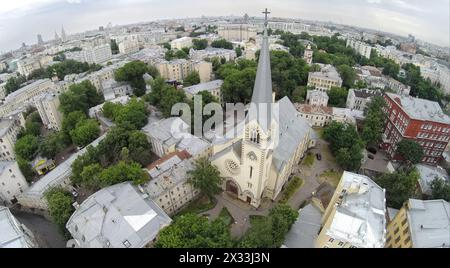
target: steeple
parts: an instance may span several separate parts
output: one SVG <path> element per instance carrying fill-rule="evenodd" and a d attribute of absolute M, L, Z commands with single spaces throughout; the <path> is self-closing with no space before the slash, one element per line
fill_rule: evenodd
<path fill-rule="evenodd" d="M 268 20 L 268 14 L 267 7 L 263 13 L 265 15 L 264 28 L 264 32 L 261 47 L 259 58 L 257 71 L 253 93 L 251 101 L 253 105 L 256 105 L 257 117 L 260 125 L 264 131 L 269 130 L 272 118 L 271 112 L 272 96 L 272 86 L 271 71 L 270 56 L 268 36 L 267 32 Z"/>
<path fill-rule="evenodd" d="M 67 41 L 66 40 L 66 34 L 63 26 L 62 25 L 61 33 L 61 37 L 63 42 Z"/>

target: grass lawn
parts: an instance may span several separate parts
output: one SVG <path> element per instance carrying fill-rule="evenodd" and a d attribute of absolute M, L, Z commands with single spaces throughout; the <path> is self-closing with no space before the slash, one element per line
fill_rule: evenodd
<path fill-rule="evenodd" d="M 219 218 L 223 220 L 227 225 L 230 225 L 234 223 L 235 221 L 234 219 L 226 207 L 224 207 L 221 211 L 219 215 Z"/>
<path fill-rule="evenodd" d="M 334 170 L 327 170 L 319 176 L 319 179 L 320 183 L 327 182 L 331 185 L 336 188 L 339 182 L 343 172 Z"/>
<path fill-rule="evenodd" d="M 284 190 L 282 194 L 282 196 L 279 202 L 282 203 L 286 203 L 299 188 L 304 184 L 304 180 L 298 177 L 294 177 L 288 184 L 286 188 Z"/>
<path fill-rule="evenodd" d="M 306 156 L 303 162 L 303 164 L 309 167 L 310 167 L 314 164 L 315 158 L 314 154 L 313 154 L 309 152 Z"/>
<path fill-rule="evenodd" d="M 183 209 L 176 214 L 179 215 L 190 213 L 198 214 L 209 210 L 215 207 L 217 200 L 213 199 L 212 200 L 208 197 L 205 195 L 201 194 L 198 198 L 194 200 L 188 205 Z"/>

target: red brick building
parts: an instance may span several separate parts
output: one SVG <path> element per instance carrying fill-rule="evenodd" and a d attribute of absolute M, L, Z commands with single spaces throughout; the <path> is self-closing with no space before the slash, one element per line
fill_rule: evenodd
<path fill-rule="evenodd" d="M 436 165 L 441 159 L 444 151 L 450 140 L 450 117 L 444 114 L 438 103 L 428 100 L 402 96 L 391 93 L 383 94 L 387 104 L 386 111 L 388 114 L 388 119 L 383 136 L 382 148 L 396 161 L 402 158 L 396 153 L 397 143 L 403 139 L 407 139 L 414 140 L 422 146 L 425 154 L 421 162 L 431 165 Z"/>

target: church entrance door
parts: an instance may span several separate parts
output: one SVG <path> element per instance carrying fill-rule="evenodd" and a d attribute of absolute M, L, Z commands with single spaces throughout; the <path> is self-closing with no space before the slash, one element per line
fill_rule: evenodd
<path fill-rule="evenodd" d="M 247 196 L 246 202 L 250 204 L 251 204 L 251 197 Z"/>
<path fill-rule="evenodd" d="M 238 186 L 232 181 L 230 180 L 226 182 L 226 190 L 231 193 L 237 195 L 238 195 Z"/>

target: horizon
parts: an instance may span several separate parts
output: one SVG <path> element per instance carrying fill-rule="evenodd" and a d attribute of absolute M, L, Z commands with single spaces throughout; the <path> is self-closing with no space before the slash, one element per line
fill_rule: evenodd
<path fill-rule="evenodd" d="M 0 43 L 0 51 L 5 52 L 17 49 L 24 43 L 31 45 L 37 43 L 37 35 L 41 34 L 44 41 L 53 40 L 55 30 L 59 34 L 63 25 L 65 30 L 68 35 L 94 30 L 101 26 L 105 26 L 110 22 L 115 26 L 121 26 L 162 20 L 202 18 L 202 16 L 215 17 L 242 16 L 247 13 L 250 17 L 262 17 L 259 12 L 265 7 L 271 8 L 271 18 L 299 19 L 304 21 L 329 22 L 336 24 L 360 28 L 402 36 L 414 35 L 418 39 L 437 46 L 450 48 L 450 17 L 448 8 L 442 8 L 442 3 L 450 3 L 448 0 L 439 0 L 427 1 L 425 8 L 422 2 L 417 0 L 408 1 L 394 0 L 367 0 L 363 1 L 349 0 L 342 0 L 334 9 L 330 9 L 330 0 L 321 0 L 311 3 L 301 0 L 293 4 L 291 0 L 285 0 L 281 1 L 265 0 L 257 2 L 250 0 L 238 4 L 223 0 L 219 0 L 212 3 L 198 0 L 191 0 L 187 1 L 173 0 L 168 3 L 158 0 L 118 0 L 110 1 L 100 0 L 96 1 L 78 0 L 19 0 L 12 3 L 3 4 L 0 9 L 0 35 L 5 36 Z M 191 8 L 195 2 L 201 3 L 203 8 L 197 9 Z M 359 12 L 343 12 L 349 9 L 361 11 Z M 184 7 L 190 8 L 192 12 L 187 12 Z M 5 25 L 16 25 L 9 28 Z M 129 16 L 122 14 L 134 14 Z"/>

